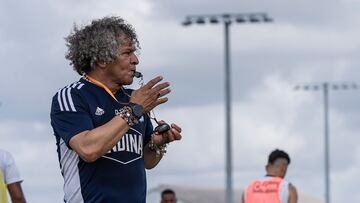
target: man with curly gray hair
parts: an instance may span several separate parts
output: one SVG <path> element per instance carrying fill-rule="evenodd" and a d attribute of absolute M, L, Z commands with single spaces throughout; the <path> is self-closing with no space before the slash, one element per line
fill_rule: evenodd
<path fill-rule="evenodd" d="M 135 30 L 120 17 L 112 16 L 94 20 L 87 26 L 74 26 L 74 30 L 66 39 L 68 50 L 66 57 L 77 72 L 82 76 L 79 81 L 70 84 L 59 90 L 53 97 L 51 111 L 51 122 L 56 140 L 57 148 L 61 171 L 64 178 L 64 201 L 70 203 L 101 203 L 105 202 L 128 203 L 146 203 L 146 169 L 152 169 L 157 165 L 166 151 L 165 146 L 170 142 L 181 139 L 181 129 L 177 124 L 166 125 L 163 121 L 158 122 L 167 128 L 153 129 L 149 112 L 159 105 L 168 101 L 167 96 L 170 92 L 170 82 L 162 82 L 162 76 L 157 76 L 134 91 L 124 87 L 133 83 L 134 77 L 140 75 L 136 70 L 136 66 L 139 62 L 135 53 L 140 47 Z"/>

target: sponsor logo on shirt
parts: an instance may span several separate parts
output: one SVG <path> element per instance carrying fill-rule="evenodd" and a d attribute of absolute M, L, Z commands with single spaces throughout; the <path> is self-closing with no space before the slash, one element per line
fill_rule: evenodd
<path fill-rule="evenodd" d="M 280 183 L 276 181 L 271 181 L 272 180 L 268 181 L 259 181 L 255 183 L 253 190 L 254 193 L 270 193 L 277 192 L 279 189 L 279 185 Z"/>

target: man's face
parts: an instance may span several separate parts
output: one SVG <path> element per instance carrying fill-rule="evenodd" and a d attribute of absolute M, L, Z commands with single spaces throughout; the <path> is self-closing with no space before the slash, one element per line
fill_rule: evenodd
<path fill-rule="evenodd" d="M 176 198 L 174 194 L 168 193 L 169 194 L 165 194 L 162 196 L 162 200 L 161 203 L 176 203 Z"/>
<path fill-rule="evenodd" d="M 136 66 L 139 62 L 137 57 L 135 54 L 136 49 L 135 45 L 129 38 L 124 35 L 121 35 L 120 38 L 122 42 L 121 46 L 119 50 L 119 54 L 116 60 L 112 63 L 107 66 L 108 77 L 115 83 L 116 83 L 120 86 L 125 85 L 129 85 L 133 82 L 134 72 L 136 70 Z"/>

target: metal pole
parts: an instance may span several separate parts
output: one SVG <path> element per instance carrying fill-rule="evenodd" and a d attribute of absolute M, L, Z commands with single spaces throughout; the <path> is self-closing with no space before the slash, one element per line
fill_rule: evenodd
<path fill-rule="evenodd" d="M 329 143 L 328 116 L 328 83 L 324 83 L 323 85 L 324 97 L 324 137 L 325 165 L 325 201 L 326 203 L 330 203 L 330 181 L 329 172 L 330 168 L 329 157 Z"/>
<path fill-rule="evenodd" d="M 329 105 L 329 99 L 328 99 L 331 88 L 335 90 L 340 90 L 357 89 L 360 87 L 355 83 L 351 83 L 345 82 L 342 84 L 333 84 L 329 82 L 323 82 L 320 88 L 317 84 L 314 85 L 296 86 L 295 90 L 300 89 L 300 88 L 306 91 L 311 90 L 315 90 L 321 89 L 323 90 L 324 104 L 324 173 L 325 171 L 324 177 L 325 199 L 325 203 L 330 203 L 331 201 L 331 193 L 330 160 L 331 162 L 330 155 L 329 128 L 329 111 L 328 113 Z"/>
<path fill-rule="evenodd" d="M 225 203 L 233 203 L 232 175 L 232 157 L 231 134 L 231 127 L 232 123 L 231 118 L 231 88 L 230 57 L 229 29 L 232 22 L 245 23 L 255 23 L 260 22 L 269 23 L 273 21 L 273 19 L 269 18 L 266 13 L 246 13 L 232 14 L 227 13 L 219 15 L 194 15 L 186 16 L 185 22 L 181 23 L 185 26 L 188 26 L 194 23 L 199 24 L 204 24 L 208 22 L 212 24 L 218 24 L 220 21 L 224 23 L 225 53 L 224 59 L 225 65 L 225 125 L 225 166 L 226 180 Z"/>
<path fill-rule="evenodd" d="M 229 32 L 229 26 L 231 25 L 231 21 L 224 20 L 226 21 L 224 22 L 225 28 L 225 34 L 224 32 L 225 40 L 225 94 L 226 112 L 225 110 L 226 116 L 225 122 L 226 128 L 226 147 L 225 145 L 226 151 L 226 203 L 233 203 L 232 186 L 232 158 L 231 135 L 231 80 L 230 75 L 231 77 L 230 68 L 230 55 Z"/>

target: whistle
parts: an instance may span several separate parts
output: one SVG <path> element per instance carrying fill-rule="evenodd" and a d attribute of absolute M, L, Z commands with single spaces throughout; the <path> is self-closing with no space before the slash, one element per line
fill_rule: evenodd
<path fill-rule="evenodd" d="M 168 124 L 164 123 L 165 124 L 160 124 L 153 130 L 159 134 L 162 134 L 169 130 L 170 130 L 170 126 Z"/>
<path fill-rule="evenodd" d="M 143 77 L 142 73 L 137 71 L 134 72 L 134 77 L 139 78 Z"/>

